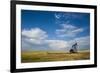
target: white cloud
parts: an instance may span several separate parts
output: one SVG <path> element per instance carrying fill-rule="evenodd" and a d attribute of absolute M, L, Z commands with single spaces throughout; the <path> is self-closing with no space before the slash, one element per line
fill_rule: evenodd
<path fill-rule="evenodd" d="M 41 44 L 43 40 L 47 38 L 48 37 L 47 33 L 39 28 L 33 28 L 29 30 L 24 30 L 26 29 L 22 30 L 22 36 L 24 39 L 24 41 L 26 41 L 30 43 L 37 44 Z"/>
<path fill-rule="evenodd" d="M 89 36 L 85 36 L 85 37 L 76 38 L 69 41 L 59 40 L 46 40 L 47 46 L 48 44 L 49 49 L 54 50 L 58 50 L 69 51 L 70 48 L 71 50 L 72 45 L 76 43 L 77 41 L 78 46 L 78 50 L 89 50 L 90 48 L 90 37 Z"/>
<path fill-rule="evenodd" d="M 46 40 L 46 42 L 47 42 L 49 47 L 53 50 L 63 50 L 67 49 L 68 45 L 68 43 L 66 41 L 62 40 Z"/>
<path fill-rule="evenodd" d="M 81 28 L 79 28 L 74 30 L 73 29 L 72 33 L 78 33 L 83 31 L 83 29 Z"/>
<path fill-rule="evenodd" d="M 78 44 L 82 46 L 83 45 L 89 45 L 90 43 L 90 37 L 88 36 L 84 37 L 74 39 L 80 43 Z"/>
<path fill-rule="evenodd" d="M 62 24 L 62 26 L 61 24 L 62 28 L 67 29 L 76 29 L 76 27 L 72 25 L 68 24 Z"/>
<path fill-rule="evenodd" d="M 83 48 L 83 50 L 86 49 L 90 49 L 90 37 L 89 36 L 85 36 L 85 37 L 76 38 L 67 42 L 69 42 L 69 45 L 71 45 L 75 43 L 76 41 L 78 45 L 78 49 L 82 50 Z"/>
<path fill-rule="evenodd" d="M 62 24 L 61 26 L 63 27 L 61 29 L 57 29 L 56 32 L 56 34 L 60 37 L 73 37 L 80 33 L 81 32 L 85 31 L 84 30 L 83 28 L 79 28 L 69 24 Z"/>
<path fill-rule="evenodd" d="M 45 39 L 47 36 L 46 32 L 42 30 L 39 28 L 34 28 L 33 30 L 33 28 L 29 30 L 24 30 L 26 29 L 22 30 L 22 36 L 24 36 L 28 38 L 35 39 Z"/>

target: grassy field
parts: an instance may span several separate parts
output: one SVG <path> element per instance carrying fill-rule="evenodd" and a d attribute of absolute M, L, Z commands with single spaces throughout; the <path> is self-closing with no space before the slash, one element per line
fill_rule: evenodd
<path fill-rule="evenodd" d="M 36 62 L 42 62 L 55 61 L 67 61 L 80 60 L 85 60 L 90 59 L 90 53 L 85 51 L 86 52 L 82 52 L 74 53 L 71 54 L 67 52 L 51 51 L 22 51 L 21 56 L 21 62 L 23 63 Z"/>

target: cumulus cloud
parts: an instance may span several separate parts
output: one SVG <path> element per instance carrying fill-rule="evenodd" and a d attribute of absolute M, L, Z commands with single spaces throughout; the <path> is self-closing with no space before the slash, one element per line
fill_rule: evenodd
<path fill-rule="evenodd" d="M 26 41 L 30 43 L 39 44 L 41 44 L 43 40 L 47 38 L 48 37 L 47 33 L 39 28 L 33 28 L 29 30 L 24 30 L 26 29 L 22 30 L 22 36 L 24 39 L 24 41 Z"/>
<path fill-rule="evenodd" d="M 42 30 L 39 28 L 34 28 L 33 30 L 33 28 L 29 30 L 24 29 L 23 31 L 22 29 L 22 36 L 24 36 L 28 38 L 37 39 L 45 39 L 47 36 L 46 32 Z"/>
<path fill-rule="evenodd" d="M 83 28 L 79 28 L 75 26 L 67 24 L 63 24 L 61 25 L 62 27 L 63 28 L 59 29 L 56 30 L 56 34 L 60 37 L 74 37 L 81 32 L 85 31 L 84 30 Z"/>
<path fill-rule="evenodd" d="M 46 42 L 47 42 L 49 47 L 53 50 L 65 50 L 68 46 L 67 41 L 61 40 L 46 40 Z"/>

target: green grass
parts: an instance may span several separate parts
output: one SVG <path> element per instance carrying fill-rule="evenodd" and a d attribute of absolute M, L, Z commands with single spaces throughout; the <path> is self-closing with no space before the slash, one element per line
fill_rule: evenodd
<path fill-rule="evenodd" d="M 62 50 L 62 52 L 58 51 L 22 51 L 21 56 L 21 62 L 23 63 L 36 62 L 42 62 L 55 61 L 67 61 L 80 60 L 85 60 L 90 59 L 90 53 L 86 51 L 84 52 L 80 52 L 71 54 L 67 52 L 63 52 Z"/>

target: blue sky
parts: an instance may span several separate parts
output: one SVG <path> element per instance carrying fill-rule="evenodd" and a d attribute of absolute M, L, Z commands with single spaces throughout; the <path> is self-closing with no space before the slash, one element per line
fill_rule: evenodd
<path fill-rule="evenodd" d="M 47 50 L 54 50 L 53 47 L 56 48 L 56 45 L 57 46 L 60 44 L 63 44 L 59 46 L 63 46 L 64 47 L 57 47 L 57 48 L 60 48 L 57 50 L 61 50 L 63 49 L 65 50 L 66 48 L 70 48 L 71 44 L 73 44 L 76 40 L 79 43 L 80 47 L 79 49 L 89 49 L 89 45 L 90 41 L 89 43 L 90 29 L 90 14 L 88 13 L 84 13 L 68 12 L 64 12 L 48 11 L 43 11 L 27 10 L 21 10 L 21 22 L 22 38 L 22 48 L 25 49 L 25 48 L 29 50 L 30 49 L 37 50 L 35 49 L 40 50 L 45 48 Z M 38 43 L 36 43 L 34 42 L 38 41 Z M 65 46 L 66 44 L 68 46 Z M 33 48 L 35 47 L 36 49 Z M 86 43 L 87 41 L 87 45 Z M 54 43 L 55 45 L 53 45 Z M 64 43 L 65 45 L 63 45 Z M 42 37 L 44 38 L 41 38 Z M 32 41 L 29 41 L 30 40 Z M 42 47 L 44 48 L 41 48 Z"/>

